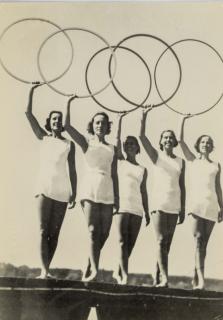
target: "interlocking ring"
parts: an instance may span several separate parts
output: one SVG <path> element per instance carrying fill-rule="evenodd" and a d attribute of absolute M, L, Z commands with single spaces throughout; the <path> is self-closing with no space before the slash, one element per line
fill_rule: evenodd
<path fill-rule="evenodd" d="M 112 81 L 115 75 L 116 71 L 116 59 L 112 48 L 106 39 L 105 39 L 100 35 L 99 34 L 88 29 L 81 28 L 75 27 L 69 27 L 71 28 L 66 28 L 59 31 L 54 32 L 54 33 L 47 37 L 41 45 L 38 52 L 37 62 L 39 71 L 42 78 L 47 85 L 53 90 L 61 95 L 70 97 L 71 96 L 75 96 L 78 98 L 85 98 L 94 96 L 100 93 L 108 87 Z M 83 31 L 92 34 L 103 41 L 106 45 L 111 51 L 112 58 L 113 56 L 115 60 L 115 65 L 113 75 L 111 76 L 109 81 L 104 87 L 97 91 L 93 93 L 86 95 L 77 94 L 76 92 L 68 93 L 62 91 L 58 89 L 53 86 L 49 82 L 45 77 L 43 72 L 42 71 L 40 63 L 40 58 L 42 50 L 47 41 L 53 37 L 61 32 L 66 32 L 69 31 Z"/>
<path fill-rule="evenodd" d="M 118 111 L 115 110 L 104 105 L 93 96 L 92 97 L 95 102 L 103 108 L 108 111 L 116 113 L 130 112 L 135 110 L 141 106 L 148 98 L 150 94 L 152 86 L 152 79 L 150 70 L 146 62 L 145 61 L 138 53 L 131 49 L 123 46 L 119 46 L 118 49 L 123 49 L 128 51 L 132 53 L 138 57 L 142 62 L 146 68 L 147 71 L 149 75 L 149 88 L 145 98 L 144 98 L 142 102 L 137 104 L 127 99 L 126 100 L 126 101 L 135 106 L 133 108 L 127 111 L 126 110 Z M 87 88 L 90 94 L 91 94 L 91 90 L 89 84 L 87 75 L 88 75 L 89 66 L 95 57 L 102 52 L 108 49 L 109 48 L 103 48 L 96 52 L 90 59 L 87 65 L 85 73 L 85 79 Z M 114 83 L 113 77 L 111 82 L 117 93 L 124 99 L 125 99 L 122 93 L 119 91 Z M 110 71 L 111 65 L 111 58 L 110 56 L 109 65 L 109 75 L 111 79 L 111 69 Z M 112 48 L 117 48 L 116 46 L 112 46 Z"/>
<path fill-rule="evenodd" d="M 14 22 L 5 28 L 0 36 L 0 41 L 1 41 L 9 29 L 10 29 L 14 26 L 20 23 L 30 21 L 38 21 L 50 24 L 50 25 L 54 26 L 62 32 L 64 33 L 64 35 L 67 39 L 71 48 L 71 54 L 68 65 L 67 66 L 63 72 L 55 78 L 47 82 L 51 83 L 59 79 L 66 74 L 70 67 L 73 61 L 74 54 L 72 42 L 66 33 L 62 31 L 62 28 L 53 22 L 49 20 L 41 18 L 24 18 L 26 19 L 21 19 Z M 0 55 L 0 63 L 5 71 L 11 76 L 15 79 L 24 83 L 29 84 L 33 84 L 34 82 L 20 77 L 16 75 L 12 72 L 9 69 L 5 64 Z M 44 82 L 40 82 L 41 84 L 46 83 Z"/>
<path fill-rule="evenodd" d="M 158 93 L 164 104 L 171 110 L 179 114 L 184 115 L 188 115 L 188 113 L 184 113 L 179 111 L 171 106 L 167 104 L 167 100 L 164 100 L 164 99 L 158 87 L 156 76 L 156 73 L 157 67 L 161 59 L 166 52 L 174 46 L 181 43 L 188 41 L 191 41 L 199 43 L 204 45 L 208 47 L 212 50 L 214 51 L 214 52 L 220 60 L 222 63 L 223 61 L 223 60 L 220 54 L 214 47 L 207 43 L 201 40 L 190 38 L 188 39 L 184 39 L 177 41 L 167 48 L 161 55 L 157 61 L 155 68 L 154 76 L 155 80 L 155 85 Z M 223 91 L 215 103 L 209 107 L 204 109 L 203 111 L 195 113 L 190 113 L 193 115 L 200 115 L 207 112 L 215 107 L 223 97 Z"/>
<path fill-rule="evenodd" d="M 120 41 L 114 49 L 114 53 L 116 51 L 118 47 L 126 41 L 133 38 L 138 37 L 146 37 L 151 38 L 160 42 L 166 46 L 168 50 L 169 49 L 170 49 L 176 60 L 179 68 L 179 79 L 176 88 L 172 94 L 166 100 L 162 100 L 162 102 L 161 103 L 153 104 L 154 107 L 157 107 L 162 105 L 166 103 L 171 99 L 172 99 L 178 90 L 180 86 L 182 78 L 182 70 L 180 62 L 178 57 L 175 52 L 165 41 L 160 38 L 153 35 L 142 33 L 144 34 L 134 34 L 127 37 Z M 128 99 L 122 95 L 123 98 L 128 102 L 130 102 L 129 99 Z M 154 71 L 154 81 L 155 79 L 155 69 Z M 111 64 L 109 64 L 109 69 L 110 71 Z M 114 87 L 116 91 L 116 87 L 114 85 Z M 113 57 L 109 58 L 112 59 L 112 58 Z"/>

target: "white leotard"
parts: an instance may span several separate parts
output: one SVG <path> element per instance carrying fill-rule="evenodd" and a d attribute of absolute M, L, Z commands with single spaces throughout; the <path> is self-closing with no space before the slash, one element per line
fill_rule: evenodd
<path fill-rule="evenodd" d="M 112 175 L 111 171 L 114 154 L 114 146 L 109 144 L 104 144 L 96 142 L 93 140 L 89 140 L 89 145 L 87 150 L 84 155 L 85 163 L 84 173 L 81 184 L 80 188 L 79 197 L 80 200 L 90 200 L 97 203 L 114 204 L 114 195 Z"/>
<path fill-rule="evenodd" d="M 219 205 L 218 203 L 215 184 L 217 174 L 219 170 L 218 164 L 214 162 L 210 162 L 206 160 L 197 159 L 187 163 L 186 176 L 186 209 L 187 213 L 193 213 L 196 215 L 209 220 L 216 221 L 218 220 Z"/>
<path fill-rule="evenodd" d="M 71 186 L 68 167 L 68 161 L 67 161 L 71 143 L 68 139 L 61 139 L 55 138 L 51 136 L 44 136 L 41 142 L 40 153 L 40 167 L 39 174 L 37 182 L 37 188 L 36 195 L 42 194 L 57 201 L 68 202 L 71 195 Z"/>
<path fill-rule="evenodd" d="M 142 203 L 142 197 L 140 188 L 145 170 L 145 168 L 139 165 L 135 165 L 125 160 L 119 160 L 118 163 L 118 169 L 119 191 L 119 199 L 120 203 L 119 212 L 126 212 L 134 214 L 142 217 L 144 211 Z"/>
<path fill-rule="evenodd" d="M 179 214 L 181 207 L 181 191 L 179 183 L 179 178 L 181 173 L 182 167 L 182 159 L 178 157 L 172 158 L 168 156 L 163 152 L 159 152 L 157 162 L 153 165 L 152 172 L 152 185 L 149 198 L 150 200 L 150 211 L 161 211 L 172 214 Z"/>

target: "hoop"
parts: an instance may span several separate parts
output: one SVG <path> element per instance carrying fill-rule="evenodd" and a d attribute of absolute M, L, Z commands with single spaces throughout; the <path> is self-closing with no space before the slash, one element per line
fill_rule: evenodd
<path fill-rule="evenodd" d="M 119 49 L 123 49 L 133 53 L 134 54 L 142 61 L 145 66 L 147 71 L 148 71 L 150 82 L 149 90 L 148 91 L 145 98 L 144 99 L 140 104 L 137 104 L 126 99 L 126 101 L 135 106 L 131 109 L 127 111 L 126 110 L 118 111 L 112 109 L 105 106 L 94 97 L 96 96 L 92 96 L 93 100 L 99 105 L 106 110 L 111 112 L 118 113 L 130 112 L 135 110 L 141 106 L 147 99 L 151 91 L 152 87 L 152 79 L 150 70 L 147 64 L 143 58 L 136 52 L 129 48 L 123 46 L 119 46 Z M 88 76 L 87 78 L 89 67 L 92 61 L 97 55 L 103 51 L 108 49 L 107 47 L 105 48 L 103 48 L 96 52 L 90 59 L 87 65 L 85 73 L 85 80 L 88 91 L 91 93 L 90 87 L 88 81 Z M 117 89 L 112 78 L 111 82 L 117 93 L 122 97 L 123 97 L 122 93 Z M 109 65 L 109 76 L 111 79 L 111 73 L 110 69 L 111 65 L 111 58 L 110 56 Z M 112 48 L 117 48 L 114 46 L 112 46 Z"/>
<path fill-rule="evenodd" d="M 158 64 L 162 57 L 166 52 L 168 50 L 174 46 L 180 43 L 188 41 L 192 41 L 200 43 L 205 45 L 214 51 L 221 61 L 223 64 L 223 59 L 218 51 L 212 46 L 204 41 L 196 39 L 190 38 L 186 39 L 184 39 L 177 41 L 171 45 L 166 49 L 164 51 L 161 55 L 157 61 L 155 68 L 154 77 L 155 81 L 155 85 L 158 93 L 163 102 L 168 108 L 176 113 L 183 115 L 188 115 L 188 113 L 184 113 L 179 111 L 172 107 L 167 104 L 168 101 L 164 101 L 157 84 L 156 75 L 156 71 Z M 223 91 L 222 93 L 215 103 L 211 106 L 200 112 L 194 113 L 191 115 L 200 115 L 207 112 L 215 107 L 223 97 Z"/>
<path fill-rule="evenodd" d="M 26 19 L 21 19 L 14 22 L 5 28 L 0 36 L 0 42 L 4 36 L 10 28 L 19 23 L 29 21 L 38 21 L 42 22 L 47 23 L 56 27 L 57 29 L 62 30 L 60 26 L 59 26 L 53 22 L 52 21 L 41 18 L 24 18 Z M 74 53 L 72 42 L 66 33 L 64 31 L 64 34 L 68 41 L 70 45 L 71 49 L 71 55 L 70 60 L 67 67 L 65 69 L 60 75 L 53 79 L 48 82 L 53 82 L 59 79 L 66 74 L 70 67 L 73 61 Z M 21 82 L 28 84 L 33 84 L 34 82 L 27 80 L 17 76 L 10 71 L 5 65 L 1 57 L 0 58 L 0 63 L 4 70 L 11 76 L 15 79 Z M 46 83 L 42 81 L 41 84 L 42 84 Z"/>
<path fill-rule="evenodd" d="M 88 95 L 78 95 L 75 93 L 66 93 L 62 91 L 57 89 L 49 83 L 45 77 L 41 69 L 40 62 L 40 58 L 41 52 L 44 46 L 48 40 L 56 35 L 61 32 L 70 31 L 83 31 L 92 34 L 103 41 L 106 45 L 111 51 L 111 55 L 113 56 L 114 55 L 112 47 L 110 45 L 107 40 L 97 33 L 87 29 L 75 27 L 69 27 L 71 28 L 66 28 L 55 32 L 46 38 L 42 44 L 41 45 L 38 52 L 37 58 L 37 62 L 39 71 L 42 78 L 49 87 L 56 92 L 64 96 L 75 96 L 79 98 L 84 98 L 91 97 L 100 93 L 109 86 L 115 75 L 116 71 L 116 59 L 114 56 L 115 62 L 115 66 L 113 74 L 109 81 L 104 87 L 97 91 Z"/>
<path fill-rule="evenodd" d="M 162 100 L 162 102 L 157 104 L 154 104 L 153 107 L 157 107 L 162 105 L 169 101 L 170 98 L 171 100 L 178 90 L 180 86 L 182 78 L 182 70 L 180 62 L 178 57 L 175 52 L 165 41 L 160 38 L 153 35 L 147 34 L 134 34 L 127 37 L 120 41 L 114 49 L 114 53 L 118 47 L 126 41 L 132 38 L 137 37 L 148 37 L 156 40 L 160 42 L 166 46 L 168 48 L 165 50 L 170 49 L 174 56 L 177 62 L 179 69 L 179 79 L 176 88 L 169 98 L 165 100 Z M 123 96 L 124 99 L 128 102 L 130 101 L 125 97 Z M 111 65 L 109 63 L 109 73 L 110 71 L 110 67 Z M 155 79 L 155 69 L 154 71 L 154 81 Z M 114 85 L 115 90 L 117 90 L 117 89 Z M 112 58 L 111 56 L 110 61 Z"/>

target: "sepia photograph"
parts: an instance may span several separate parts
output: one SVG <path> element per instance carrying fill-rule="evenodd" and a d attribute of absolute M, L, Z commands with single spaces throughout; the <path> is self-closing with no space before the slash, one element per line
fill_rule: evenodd
<path fill-rule="evenodd" d="M 3 138 L 1 145 L 0 256 L 0 320 L 223 320 L 223 198 L 222 194 L 223 178 L 222 172 L 223 160 L 223 43 L 221 33 L 223 29 L 223 2 L 120 1 L 38 2 L 0 2 L 0 76 L 2 121 L 0 131 Z"/>

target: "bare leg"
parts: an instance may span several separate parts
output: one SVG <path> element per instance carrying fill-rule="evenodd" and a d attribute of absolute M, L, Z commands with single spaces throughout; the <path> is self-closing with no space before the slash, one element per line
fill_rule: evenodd
<path fill-rule="evenodd" d="M 100 233 L 100 250 L 103 248 L 106 241 L 109 235 L 112 223 L 113 213 L 113 205 L 103 204 L 101 202 L 100 207 L 100 228 L 101 226 Z"/>
<path fill-rule="evenodd" d="M 130 214 L 128 228 L 129 239 L 128 240 L 128 258 L 129 258 L 135 245 L 140 229 L 142 221 L 142 218 L 139 216 L 132 214 Z"/>
<path fill-rule="evenodd" d="M 40 245 L 41 265 L 42 263 L 41 269 L 41 273 L 40 278 L 44 278 L 47 276 L 49 269 L 49 234 L 48 230 L 52 207 L 52 200 L 42 195 L 41 195 L 37 198 L 38 204 L 38 210 L 40 222 L 40 230 L 41 236 L 40 241 Z"/>
<path fill-rule="evenodd" d="M 153 277 L 153 286 L 157 286 L 161 281 L 161 277 L 160 270 L 158 262 L 157 261 L 155 268 L 155 273 Z"/>
<path fill-rule="evenodd" d="M 167 231 L 168 229 L 167 238 L 167 276 L 168 274 L 168 258 L 172 241 L 176 226 L 178 218 L 178 215 L 170 215 L 169 213 L 167 221 Z"/>
<path fill-rule="evenodd" d="M 86 219 L 88 227 L 89 233 L 89 239 L 90 243 L 89 248 L 90 252 L 89 253 L 89 258 L 90 262 L 91 272 L 90 276 L 86 277 L 87 278 L 83 277 L 83 280 L 89 281 L 95 279 L 97 275 L 99 262 L 100 250 L 100 204 L 96 203 L 87 200 L 83 200 L 83 209 Z"/>
<path fill-rule="evenodd" d="M 116 222 L 118 231 L 119 247 L 119 262 L 117 270 L 113 274 L 119 284 L 121 284 L 123 280 L 127 282 L 128 266 L 128 230 L 129 218 L 130 214 L 128 213 L 119 213 L 116 217 Z"/>
<path fill-rule="evenodd" d="M 91 265 L 90 258 L 88 258 L 87 264 L 87 268 L 86 266 L 84 273 L 83 271 L 83 278 L 86 278 L 90 276 L 91 272 Z"/>
<path fill-rule="evenodd" d="M 198 276 L 196 266 L 194 269 L 194 273 L 192 281 L 192 284 L 193 288 L 197 287 L 198 285 Z"/>
<path fill-rule="evenodd" d="M 172 239 L 176 225 L 178 216 L 177 214 L 170 214 L 162 212 L 156 211 L 156 212 L 152 214 L 153 221 L 155 230 L 156 231 L 158 246 L 158 254 L 157 261 L 158 259 L 159 268 L 161 273 L 162 279 L 161 283 L 156 286 L 158 286 L 163 287 L 168 285 L 168 255 Z"/>
<path fill-rule="evenodd" d="M 131 255 L 132 251 L 134 247 L 139 233 L 142 221 L 142 219 L 141 217 L 130 213 L 129 215 L 128 226 L 127 226 L 128 228 L 127 233 L 128 231 L 127 242 L 127 258 L 126 273 L 126 277 L 124 273 L 123 275 L 122 284 L 127 284 L 128 277 L 127 279 L 128 271 L 128 265 L 129 259 Z"/>
<path fill-rule="evenodd" d="M 206 253 L 207 244 L 213 229 L 215 222 L 201 218 L 197 216 L 192 214 L 192 228 L 195 240 L 196 247 L 195 256 L 195 266 L 197 274 L 197 277 L 198 281 L 196 286 L 194 286 L 194 289 L 203 289 L 204 287 L 204 272 Z"/>
<path fill-rule="evenodd" d="M 51 262 L 55 253 L 57 247 L 59 235 L 61 228 L 65 215 L 67 207 L 67 203 L 65 202 L 61 202 L 53 200 L 52 199 L 53 203 L 50 219 L 48 233 L 49 231 L 49 266 Z"/>

